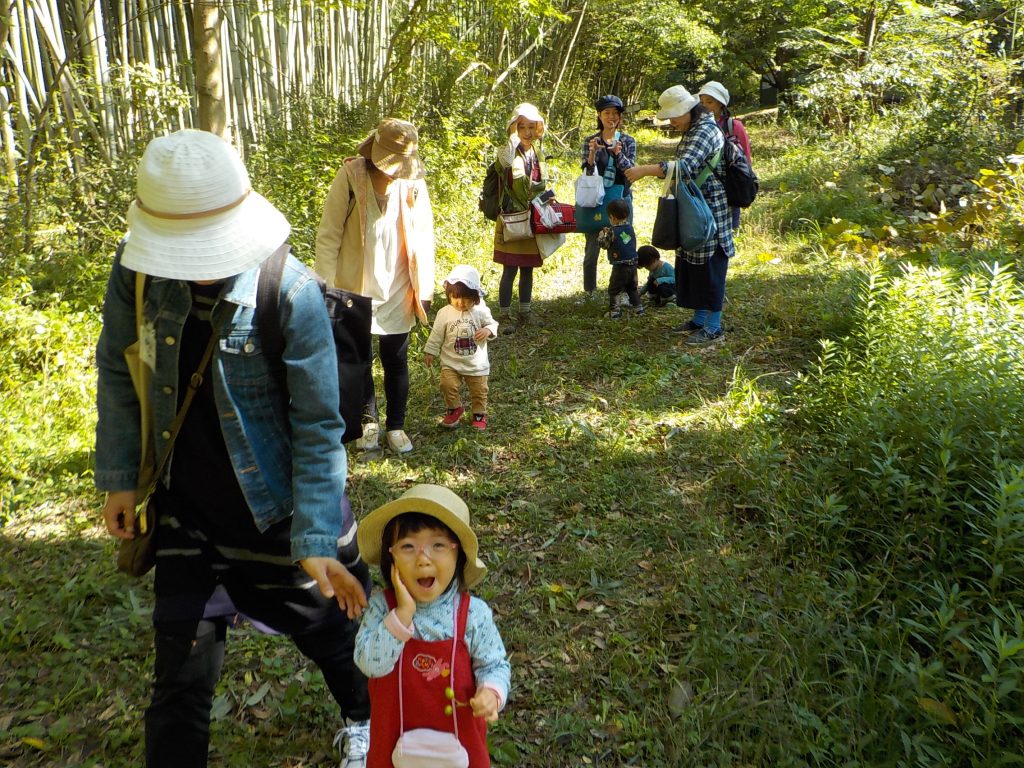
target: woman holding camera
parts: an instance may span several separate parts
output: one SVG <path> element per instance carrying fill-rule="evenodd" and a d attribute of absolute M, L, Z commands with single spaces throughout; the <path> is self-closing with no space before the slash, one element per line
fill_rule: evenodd
<path fill-rule="evenodd" d="M 600 174 L 604 176 L 604 186 L 623 185 L 623 197 L 629 204 L 632 212 L 630 182 L 623 173 L 636 164 L 636 143 L 634 138 L 621 130 L 624 107 L 622 100 L 614 95 L 604 95 L 596 101 L 598 131 L 584 139 L 582 146 L 582 168 L 587 175 Z M 591 299 L 595 296 L 597 284 L 597 268 L 599 252 L 598 233 L 586 233 L 585 252 L 583 267 L 583 280 L 586 297 Z"/>

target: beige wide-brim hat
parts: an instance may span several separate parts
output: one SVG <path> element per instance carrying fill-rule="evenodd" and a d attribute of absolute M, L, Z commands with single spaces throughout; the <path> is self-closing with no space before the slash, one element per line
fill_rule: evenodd
<path fill-rule="evenodd" d="M 290 232 L 290 226 L 283 214 L 264 198 L 252 190 L 247 172 L 236 150 L 221 138 L 209 132 L 187 129 L 151 140 L 143 155 L 137 171 L 137 195 L 127 213 L 128 235 L 122 257 L 123 267 L 155 277 L 185 280 L 217 280 L 237 275 L 260 264 L 285 242 Z"/>
<path fill-rule="evenodd" d="M 455 533 L 466 556 L 464 575 L 464 585 L 467 589 L 478 583 L 485 577 L 487 568 L 479 558 L 479 546 L 477 538 L 471 527 L 468 507 L 460 497 L 448 488 L 430 484 L 419 484 L 411 488 L 396 499 L 377 508 L 358 524 L 357 541 L 362 558 L 368 563 L 374 565 L 380 564 L 383 531 L 390 521 L 401 514 L 415 512 L 426 514 L 436 518 L 445 524 Z"/>
<path fill-rule="evenodd" d="M 546 129 L 546 123 L 538 108 L 534 105 L 530 103 L 521 103 L 514 108 L 510 117 L 507 123 L 507 132 L 510 136 L 514 131 L 519 118 L 523 117 L 538 124 L 535 133 L 536 138 L 542 138 Z"/>
<path fill-rule="evenodd" d="M 413 124 L 403 120 L 388 118 L 379 123 L 377 127 L 358 147 L 359 154 L 371 161 L 376 168 L 395 179 L 412 180 L 421 179 L 424 175 L 424 167 L 418 156 L 418 131 Z"/>
<path fill-rule="evenodd" d="M 706 95 L 710 96 L 724 106 L 728 106 L 730 100 L 730 96 L 729 92 L 724 85 L 717 81 L 709 81 L 703 85 L 697 96 Z"/>
<path fill-rule="evenodd" d="M 688 112 L 699 103 L 698 97 L 692 95 L 683 85 L 676 85 L 665 90 L 659 97 L 659 110 L 656 115 L 658 119 L 665 120 L 680 117 Z"/>

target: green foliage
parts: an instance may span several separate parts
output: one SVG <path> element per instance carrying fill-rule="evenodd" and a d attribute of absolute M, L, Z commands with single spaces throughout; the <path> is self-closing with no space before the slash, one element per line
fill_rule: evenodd
<path fill-rule="evenodd" d="M 1024 404 L 1024 358 L 1020 353 L 1024 322 L 1024 296 L 1013 274 L 1001 268 L 960 277 L 948 270 L 907 268 L 901 275 L 875 271 L 863 288 L 855 331 L 839 342 L 824 342 L 819 362 L 757 427 L 764 432 L 726 474 L 747 503 L 768 517 L 782 559 L 808 558 L 825 566 L 827 599 L 851 604 L 854 633 L 841 643 L 823 642 L 820 653 L 839 653 L 871 697 L 858 703 L 861 717 L 871 711 L 871 744 L 861 754 L 870 763 L 899 753 L 906 764 L 994 764 L 1020 735 L 1019 708 L 1024 682 L 1024 626 L 1017 608 L 1024 598 Z M 807 606 L 820 621 L 835 621 L 823 608 Z M 834 706 L 851 717 L 847 701 L 837 698 Z M 839 757 L 830 747 L 822 754 Z"/>

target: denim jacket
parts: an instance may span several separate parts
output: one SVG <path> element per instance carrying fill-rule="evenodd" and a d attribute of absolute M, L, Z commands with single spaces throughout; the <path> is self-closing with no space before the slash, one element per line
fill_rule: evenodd
<path fill-rule="evenodd" d="M 259 268 L 226 279 L 211 320 L 218 338 L 209 369 L 225 442 L 239 484 L 258 528 L 262 530 L 292 514 L 292 556 L 295 561 L 312 556 L 336 556 L 342 527 L 341 506 L 347 468 L 342 436 L 345 428 L 338 409 L 339 388 L 333 337 L 320 288 L 311 273 L 298 261 L 289 256 L 281 280 L 280 313 L 284 344 L 283 358 L 290 401 L 286 403 L 262 353 L 255 313 Z M 115 257 L 103 308 L 103 326 L 98 345 L 97 430 L 95 483 L 98 490 L 112 492 L 136 489 L 140 449 L 139 405 L 122 352 L 136 339 L 134 307 L 135 273 L 121 266 L 120 257 Z M 145 292 L 144 335 L 155 340 L 155 369 L 152 376 L 153 444 L 158 458 L 165 449 L 178 401 L 178 350 L 192 300 L 188 282 L 152 277 Z"/>

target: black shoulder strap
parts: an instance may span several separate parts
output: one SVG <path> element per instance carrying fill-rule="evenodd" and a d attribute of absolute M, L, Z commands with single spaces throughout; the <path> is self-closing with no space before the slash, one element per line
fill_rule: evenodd
<path fill-rule="evenodd" d="M 284 368 L 282 358 L 284 346 L 284 339 L 281 331 L 279 299 L 284 265 L 291 248 L 286 242 L 261 264 L 257 288 L 256 307 L 256 323 L 260 333 L 262 348 L 264 355 L 272 374 L 281 384 L 284 379 Z"/>

